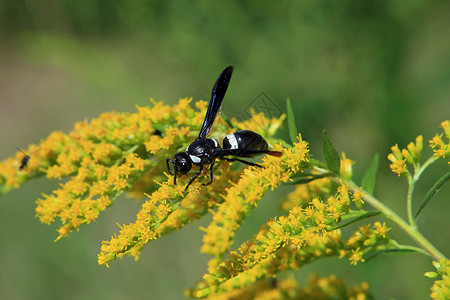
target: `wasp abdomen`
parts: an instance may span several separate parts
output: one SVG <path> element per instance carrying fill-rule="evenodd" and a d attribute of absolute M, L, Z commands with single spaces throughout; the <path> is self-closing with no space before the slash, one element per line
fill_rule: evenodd
<path fill-rule="evenodd" d="M 262 136 L 255 132 L 248 130 L 243 130 L 230 134 L 223 138 L 222 145 L 223 149 L 239 149 L 246 150 L 244 149 L 261 150 L 268 150 L 268 144 Z"/>

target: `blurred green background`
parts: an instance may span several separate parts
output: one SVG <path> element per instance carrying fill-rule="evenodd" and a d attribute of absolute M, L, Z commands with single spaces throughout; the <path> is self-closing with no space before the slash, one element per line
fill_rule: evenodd
<path fill-rule="evenodd" d="M 243 116 L 243 110 L 262 92 L 283 111 L 286 98 L 290 97 L 295 110 L 298 129 L 310 143 L 314 157 L 321 157 L 321 132 L 325 128 L 338 149 L 357 162 L 354 173 L 356 181 L 360 178 L 375 153 L 381 153 L 381 164 L 375 194 L 404 216 L 406 184 L 389 171 L 386 156 L 390 147 L 396 143 L 403 147 L 421 133 L 427 142 L 438 129 L 439 123 L 450 116 L 450 1 L 278 1 L 273 4 L 268 1 L 182 1 L 28 0 L 1 0 L 0 5 L 0 154 L 1 160 L 14 154 L 14 146 L 25 148 L 29 143 L 36 143 L 54 130 L 70 131 L 75 121 L 93 118 L 106 111 L 135 111 L 134 105 L 148 105 L 150 97 L 174 104 L 181 96 L 208 100 L 211 87 L 223 67 L 234 64 L 235 70 L 222 111 L 228 116 Z M 208 257 L 199 253 L 202 236 L 198 226 L 208 224 L 209 217 L 148 245 L 137 263 L 128 258 L 111 263 L 111 269 L 97 266 L 96 257 L 102 242 L 118 231 L 117 224 L 133 222 L 141 204 L 128 198 L 121 198 L 94 223 L 54 244 L 56 226 L 41 225 L 34 216 L 35 200 L 43 193 L 48 193 L 58 185 L 39 178 L 0 198 L 0 299 L 181 299 L 185 288 L 192 285 L 205 271 Z M 329 259 L 296 272 L 301 283 L 316 269 L 323 277 L 333 273 L 347 278 L 349 285 L 368 280 L 377 299 L 427 299 L 432 281 L 423 277 L 423 273 L 432 269 L 430 258 L 414 254 L 384 256 L 354 268 L 345 260 Z M 449 256 L 449 189 L 446 185 L 419 219 L 420 230 L 443 252 Z M 238 242 L 248 239 L 270 217 L 280 213 L 277 209 L 278 194 L 270 192 L 237 235 Z M 417 188 L 416 207 L 429 188 L 449 168 L 445 162 L 431 168 Z M 402 243 L 410 243 L 409 239 L 396 229 L 391 234 Z M 279 136 L 288 138 L 285 127 Z M 280 188 L 285 194 L 290 188 Z"/>

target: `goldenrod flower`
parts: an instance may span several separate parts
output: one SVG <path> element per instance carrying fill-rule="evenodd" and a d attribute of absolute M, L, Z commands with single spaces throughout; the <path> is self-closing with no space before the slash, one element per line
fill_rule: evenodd
<path fill-rule="evenodd" d="M 362 257 L 363 253 L 361 251 L 360 253 L 360 248 L 356 248 L 358 249 L 352 249 L 352 254 L 349 259 L 352 265 L 356 265 L 359 261 L 363 262 L 365 261 Z"/>
<path fill-rule="evenodd" d="M 423 146 L 423 136 L 417 136 L 415 143 L 412 142 L 407 145 L 406 149 L 400 149 L 397 144 L 391 148 L 392 152 L 388 156 L 388 158 L 391 162 L 390 167 L 393 172 L 398 174 L 398 176 L 409 177 L 409 172 L 407 166 L 407 164 L 413 165 L 415 168 L 419 166 L 421 161 Z M 450 121 L 446 120 L 440 124 L 443 129 L 448 141 L 446 143 L 443 139 L 443 134 L 436 134 L 429 142 L 430 146 L 433 150 L 435 158 L 445 158 L 450 157 L 450 138 L 448 134 L 450 126 Z"/>
<path fill-rule="evenodd" d="M 392 228 L 387 227 L 385 223 L 383 222 L 382 224 L 378 221 L 374 223 L 375 228 L 374 232 L 381 236 L 381 237 L 386 238 L 387 234 L 387 232 Z"/>
<path fill-rule="evenodd" d="M 359 209 L 361 209 L 364 202 L 362 198 L 363 197 L 365 193 L 362 190 L 362 186 L 359 191 L 357 191 L 353 192 L 352 199 L 352 200 L 356 205 Z"/>
<path fill-rule="evenodd" d="M 119 236 L 114 237 L 108 242 L 104 242 L 98 260 L 101 265 L 125 254 L 138 257 L 143 246 L 148 242 L 203 216 L 212 208 L 219 207 L 213 217 L 213 222 L 207 227 L 202 251 L 219 255 L 225 251 L 231 246 L 235 231 L 239 228 L 249 209 L 255 207 L 268 188 L 273 188 L 290 179 L 279 163 L 281 158 L 265 157 L 263 169 L 250 167 L 241 172 L 230 171 L 227 162 L 220 163 L 220 167 L 215 172 L 214 183 L 207 188 L 198 188 L 202 185 L 197 181 L 191 185 L 189 191 L 185 197 L 181 197 L 183 189 L 186 183 L 183 184 L 187 176 L 181 176 L 177 186 L 172 186 L 166 182 L 154 193 L 149 198 L 138 215 L 137 222 L 126 226 L 126 231 L 122 229 Z M 156 151 L 161 152 L 158 148 L 170 148 L 175 140 L 186 139 L 185 132 L 169 127 L 164 137 L 153 137 L 153 143 L 144 143 L 151 154 Z M 260 115 L 258 118 L 264 126 L 260 130 L 270 127 L 272 123 Z M 189 115 L 190 110 L 187 105 L 187 101 L 180 101 L 180 105 Z M 220 130 L 225 124 L 218 123 L 214 125 Z M 284 151 L 280 146 L 275 146 L 273 150 Z M 200 126 L 203 118 L 197 118 L 199 123 L 194 126 Z M 184 119 L 178 117 L 177 122 Z M 306 155 L 304 152 L 296 155 Z M 277 123 L 276 118 L 273 122 Z"/>
<path fill-rule="evenodd" d="M 285 116 L 283 113 L 277 120 L 276 118 L 272 119 L 268 119 L 262 112 L 256 114 L 252 108 L 250 111 L 252 115 L 250 119 L 238 122 L 234 119 L 232 120 L 237 128 L 242 129 L 251 130 L 260 133 L 262 136 L 267 137 L 273 136 L 278 130 L 281 126 Z"/>
<path fill-rule="evenodd" d="M 330 194 L 334 185 L 334 184 L 330 179 L 325 177 L 309 182 L 305 184 L 300 184 L 296 185 L 295 190 L 288 195 L 286 199 L 281 204 L 281 209 L 285 210 L 289 210 L 297 206 L 301 206 L 303 207 L 309 204 L 311 200 L 317 197 L 321 197 Z"/>
<path fill-rule="evenodd" d="M 235 233 L 250 212 L 258 203 L 268 189 L 273 189 L 284 182 L 287 182 L 292 174 L 298 170 L 298 166 L 306 161 L 308 157 L 307 146 L 299 135 L 299 142 L 295 144 L 293 150 L 281 148 L 281 146 L 275 146 L 273 150 L 282 151 L 286 154 L 281 160 L 277 157 L 267 156 L 263 159 L 264 163 L 264 168 L 248 168 L 243 172 L 239 181 L 231 187 L 225 191 L 223 196 L 224 202 L 220 204 L 217 211 L 213 217 L 213 221 L 205 230 L 204 244 L 201 249 L 202 252 L 211 254 L 215 256 L 219 256 L 229 249 L 232 244 Z"/>
<path fill-rule="evenodd" d="M 341 220 L 335 216 L 337 211 L 341 216 L 350 212 L 349 206 L 350 202 L 348 186 L 341 185 L 337 194 L 329 197 L 327 201 L 322 201 L 318 198 L 314 198 L 309 206 L 304 208 L 297 206 L 289 211 L 289 216 L 282 216 L 268 221 L 260 230 L 253 239 L 242 244 L 240 248 L 232 253 L 229 258 L 222 261 L 217 256 L 223 252 L 212 253 L 217 255 L 209 265 L 209 274 L 205 275 L 202 287 L 192 291 L 194 296 L 206 295 L 213 291 L 228 292 L 238 287 L 243 288 L 265 278 L 275 275 L 278 270 L 295 269 L 320 257 L 338 255 L 342 257 L 348 257 L 352 264 L 364 261 L 363 254 L 380 248 L 384 249 L 388 247 L 389 240 L 385 234 L 389 229 L 380 224 L 374 229 L 370 226 L 363 226 L 350 237 L 347 242 L 342 241 L 339 230 L 329 231 Z M 218 244 L 217 239 L 219 238 L 223 247 L 229 247 L 229 243 L 223 244 L 223 239 L 229 242 L 230 235 L 226 230 L 215 226 L 206 229 L 205 242 Z M 225 233 L 225 238 L 216 236 Z M 219 248 L 222 252 L 225 248 Z M 224 216 L 219 219 L 223 220 Z"/>
<path fill-rule="evenodd" d="M 194 289 L 187 292 L 189 296 L 220 299 L 221 295 L 239 297 L 250 295 L 258 299 L 311 297 L 334 296 L 333 289 L 344 287 L 343 282 L 335 277 L 313 278 L 308 289 L 300 289 L 290 280 L 273 280 L 280 271 L 294 270 L 321 258 L 335 256 L 348 259 L 351 265 L 363 262 L 369 253 L 395 249 L 400 246 L 389 238 L 390 228 L 380 222 L 362 225 L 343 240 L 340 229 L 375 214 L 362 210 L 364 200 L 383 212 L 390 211 L 351 182 L 353 162 L 342 153 L 340 175 L 328 172 L 325 164 L 310 158 L 308 144 L 299 134 L 292 148 L 284 142 L 272 139 L 284 117 L 270 119 L 261 114 L 253 114 L 250 120 L 225 122 L 218 116 L 212 135 L 223 136 L 238 129 L 254 130 L 266 137 L 274 150 L 284 153 L 281 157 L 262 156 L 262 168 L 251 166 L 241 170 L 227 161 L 217 160 L 214 171 L 214 182 L 206 187 L 201 183 L 209 181 L 208 174 L 202 174 L 191 184 L 187 193 L 182 193 L 192 174 L 178 176 L 176 186 L 166 170 L 166 159 L 181 151 L 195 139 L 203 122 L 207 103 L 200 100 L 191 107 L 192 98 L 183 98 L 174 107 L 152 100 L 152 107 L 137 107 L 137 113 L 105 113 L 90 121 L 77 122 L 69 134 L 54 132 L 38 145 L 30 145 L 25 151 L 30 157 L 26 169 L 22 168 L 25 153 L 21 152 L 0 163 L 0 194 L 18 187 L 30 178 L 43 175 L 50 179 L 65 179 L 51 194 L 44 194 L 37 201 L 36 216 L 44 223 L 60 222 L 57 239 L 65 237 L 82 225 L 93 221 L 125 192 L 144 201 L 134 223 L 118 225 L 120 231 L 102 244 L 97 263 L 103 265 L 127 255 L 138 259 L 143 247 L 152 241 L 211 213 L 213 219 L 205 228 L 201 252 L 213 255 L 208 264 L 208 272 Z M 288 213 L 268 220 L 252 238 L 231 251 L 236 233 L 248 216 L 268 191 L 293 180 L 296 186 L 281 206 Z M 388 157 L 394 172 L 411 180 L 407 164 L 420 171 L 424 137 L 419 136 L 403 150 L 395 145 Z M 450 121 L 441 123 L 444 133 L 436 136 L 429 142 L 435 155 L 423 165 L 427 166 L 438 158 L 450 156 L 449 144 L 450 136 Z M 448 284 L 448 261 L 442 260 L 437 270 L 443 281 L 435 281 L 432 297 L 439 298 L 446 295 Z M 350 299 L 363 299 L 369 295 L 367 283 L 344 295 Z M 304 173 L 305 167 L 313 170 Z"/>
<path fill-rule="evenodd" d="M 241 288 L 237 288 L 230 291 L 219 294 L 213 294 L 206 298 L 209 300 L 221 300 L 232 299 L 251 300 L 256 299 L 261 300 L 288 299 L 331 299 L 344 297 L 347 299 L 365 299 L 370 296 L 368 283 L 364 282 L 352 288 L 347 288 L 344 279 L 338 279 L 334 274 L 327 277 L 321 277 L 317 274 L 312 274 L 308 280 L 307 285 L 303 287 L 298 285 L 294 277 L 282 278 L 270 278 L 258 281 L 251 285 Z M 192 290 L 188 290 L 185 295 L 189 297 L 202 297 L 199 292 L 196 293 Z"/>

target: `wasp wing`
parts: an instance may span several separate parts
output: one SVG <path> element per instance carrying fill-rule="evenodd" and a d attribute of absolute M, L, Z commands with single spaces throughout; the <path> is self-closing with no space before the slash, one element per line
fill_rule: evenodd
<path fill-rule="evenodd" d="M 246 148 L 248 149 L 243 148 L 245 149 L 222 149 L 222 152 L 223 156 L 233 156 L 248 157 L 252 157 L 255 155 L 264 154 L 273 155 L 271 156 L 281 157 L 283 153 L 279 151 L 264 150 L 250 149 Z"/>
<path fill-rule="evenodd" d="M 203 124 L 199 134 L 199 137 L 205 138 L 215 120 L 217 114 L 221 106 L 222 101 L 227 90 L 232 74 L 234 67 L 230 66 L 225 68 L 219 76 L 213 87 L 210 101 L 207 110 Z"/>

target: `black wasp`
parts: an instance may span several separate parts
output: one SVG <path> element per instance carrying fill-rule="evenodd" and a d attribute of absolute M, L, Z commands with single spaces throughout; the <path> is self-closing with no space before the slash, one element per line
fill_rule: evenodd
<path fill-rule="evenodd" d="M 30 159 L 30 156 L 22 150 L 16 147 L 15 147 L 16 149 L 24 154 L 24 156 L 21 160 L 19 168 L 18 167 L 19 171 L 25 170 L 23 169 L 27 168 L 28 163 Z"/>
<path fill-rule="evenodd" d="M 233 72 L 234 66 L 229 66 L 220 74 L 213 87 L 211 97 L 203 124 L 197 139 L 188 146 L 185 152 L 180 152 L 176 154 L 173 160 L 167 158 L 166 162 L 169 174 L 174 175 L 174 185 L 176 181 L 177 174 L 187 174 L 191 169 L 193 164 L 199 166 L 199 170 L 190 180 L 183 192 L 186 192 L 189 186 L 202 172 L 204 165 L 210 165 L 209 171 L 210 179 L 209 184 L 213 182 L 213 167 L 216 159 L 226 160 L 230 162 L 237 161 L 251 166 L 262 167 L 260 165 L 237 158 L 229 158 L 225 156 L 246 157 L 252 157 L 259 154 L 267 154 L 275 156 L 281 156 L 282 152 L 268 150 L 268 144 L 264 138 L 259 134 L 249 130 L 241 130 L 234 133 L 230 134 L 223 138 L 221 147 L 217 140 L 206 138 L 219 110 Z M 174 165 L 174 172 L 172 173 L 169 166 L 169 162 Z"/>

